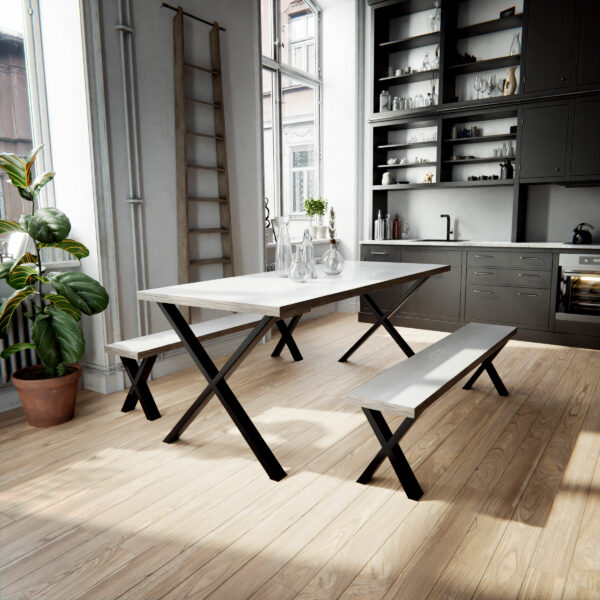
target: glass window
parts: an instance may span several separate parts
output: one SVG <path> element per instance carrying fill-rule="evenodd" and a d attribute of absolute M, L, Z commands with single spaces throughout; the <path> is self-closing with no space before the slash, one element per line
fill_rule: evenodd
<path fill-rule="evenodd" d="M 274 46 L 273 31 L 273 19 L 272 0 L 261 0 L 261 33 L 262 55 L 273 59 Z"/>
<path fill-rule="evenodd" d="M 262 74 L 263 90 L 263 139 L 264 159 L 264 190 L 265 198 L 271 217 L 279 215 L 278 207 L 276 201 L 276 174 L 277 170 L 276 163 L 274 115 L 275 116 L 273 86 L 274 88 L 274 72 L 268 69 L 263 68 Z"/>
<path fill-rule="evenodd" d="M 280 14 L 281 62 L 314 75 L 316 74 L 316 56 L 315 49 L 316 15 L 314 9 L 302 0 L 280 0 Z"/>

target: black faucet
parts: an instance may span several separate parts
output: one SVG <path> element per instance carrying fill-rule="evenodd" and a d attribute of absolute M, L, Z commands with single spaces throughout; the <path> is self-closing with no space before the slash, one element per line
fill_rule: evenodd
<path fill-rule="evenodd" d="M 450 241 L 450 235 L 454 233 L 450 228 L 450 215 L 446 214 L 441 214 L 440 217 L 443 218 L 447 219 L 446 228 L 446 241 Z"/>

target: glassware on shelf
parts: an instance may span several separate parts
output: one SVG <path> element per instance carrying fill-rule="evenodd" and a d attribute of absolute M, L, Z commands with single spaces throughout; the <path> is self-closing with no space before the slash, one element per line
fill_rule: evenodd
<path fill-rule="evenodd" d="M 302 250 L 304 259 L 308 272 L 310 279 L 317 279 L 315 260 L 314 255 L 314 247 L 312 242 L 312 238 L 309 229 L 305 229 L 303 235 Z"/>
<path fill-rule="evenodd" d="M 512 56 L 519 55 L 521 54 L 521 48 L 520 33 L 516 33 L 513 38 L 510 48 L 510 53 L 508 53 Z"/>
<path fill-rule="evenodd" d="M 307 281 L 309 277 L 309 272 L 305 262 L 301 245 L 298 243 L 289 271 L 289 279 L 297 283 L 303 283 Z"/>
<path fill-rule="evenodd" d="M 380 93 L 379 100 L 379 112 L 389 111 L 391 108 L 390 104 L 391 100 L 390 94 L 388 90 L 384 90 Z"/>
<path fill-rule="evenodd" d="M 435 0 L 434 4 L 435 8 L 435 12 L 429 16 L 429 29 L 431 33 L 440 31 L 441 25 L 441 20 L 440 5 L 439 0 Z"/>
<path fill-rule="evenodd" d="M 424 100 L 423 95 L 419 93 L 415 96 L 414 105 L 415 108 L 422 108 L 424 105 Z"/>
<path fill-rule="evenodd" d="M 292 261 L 292 247 L 289 235 L 288 225 L 290 220 L 289 217 L 280 216 L 272 219 L 276 232 L 276 236 L 275 269 L 280 277 L 287 277 Z"/>
<path fill-rule="evenodd" d="M 433 104 L 433 99 L 431 93 L 427 93 L 426 97 L 425 98 L 425 106 L 432 106 Z"/>
<path fill-rule="evenodd" d="M 385 221 L 383 217 L 383 214 L 381 210 L 379 210 L 377 219 L 375 220 L 374 229 L 374 240 L 381 240 L 385 239 Z"/>
<path fill-rule="evenodd" d="M 429 53 L 425 53 L 425 54 L 422 65 L 422 70 L 424 71 L 428 71 L 432 69 L 432 67 L 429 56 Z"/>
<path fill-rule="evenodd" d="M 402 224 L 402 239 L 409 239 L 410 237 L 410 230 L 408 221 L 405 219 Z"/>
<path fill-rule="evenodd" d="M 494 94 L 494 92 L 497 86 L 497 79 L 495 74 L 493 74 L 488 77 L 488 92 L 491 98 Z"/>
<path fill-rule="evenodd" d="M 397 111 L 401 110 L 401 107 L 400 98 L 394 96 L 392 104 L 392 109 L 393 111 Z"/>
<path fill-rule="evenodd" d="M 323 254 L 322 261 L 322 267 L 325 274 L 330 275 L 338 275 L 344 270 L 344 259 L 340 252 L 337 249 L 337 242 L 331 239 L 329 249 Z"/>
<path fill-rule="evenodd" d="M 482 82 L 481 77 L 477 76 L 474 78 L 473 85 L 474 89 L 476 93 L 476 99 L 479 99 L 479 95 L 482 88 Z"/>

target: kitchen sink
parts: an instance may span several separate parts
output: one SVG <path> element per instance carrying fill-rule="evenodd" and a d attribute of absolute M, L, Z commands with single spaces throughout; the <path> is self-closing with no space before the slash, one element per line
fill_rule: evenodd
<path fill-rule="evenodd" d="M 444 239 L 417 239 L 413 241 L 420 242 L 466 242 L 470 240 L 460 239 L 452 239 L 448 240 Z"/>

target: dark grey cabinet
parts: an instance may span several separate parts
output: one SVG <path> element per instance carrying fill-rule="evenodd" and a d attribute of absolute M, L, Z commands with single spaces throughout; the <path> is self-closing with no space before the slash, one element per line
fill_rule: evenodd
<path fill-rule="evenodd" d="M 578 54 L 576 78 L 576 84 L 578 88 L 585 89 L 597 87 L 600 83 L 600 2 L 597 0 L 579 0 L 578 5 L 578 14 L 579 28 L 578 45 L 577 50 Z"/>
<path fill-rule="evenodd" d="M 564 180 L 568 145 L 569 113 L 569 102 L 565 102 L 546 104 L 523 108 L 521 147 L 520 180 L 559 181 Z"/>
<path fill-rule="evenodd" d="M 577 99 L 574 103 L 574 113 L 573 138 L 569 179 L 578 180 L 600 180 L 600 154 L 598 150 L 598 140 L 600 140 L 600 97 L 591 99 Z"/>
<path fill-rule="evenodd" d="M 363 245 L 361 248 L 361 260 L 373 262 L 400 262 L 400 248 L 396 246 L 375 245 Z M 377 306 L 383 310 L 388 309 L 393 301 L 398 298 L 400 291 L 397 286 L 370 293 Z M 371 312 L 371 310 L 361 298 L 361 312 Z"/>
<path fill-rule="evenodd" d="M 571 85 L 571 80 L 575 17 L 575 3 L 570 0 L 527 0 L 527 18 L 524 36 L 526 42 L 523 49 L 525 56 L 523 79 L 524 94 L 536 94 L 553 91 L 567 90 Z"/>

